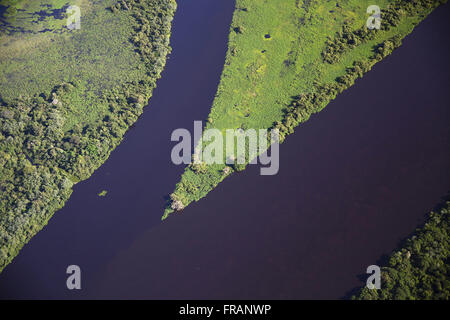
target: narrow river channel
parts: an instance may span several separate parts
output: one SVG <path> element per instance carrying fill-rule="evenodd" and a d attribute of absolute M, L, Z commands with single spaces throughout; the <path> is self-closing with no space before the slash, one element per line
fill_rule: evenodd
<path fill-rule="evenodd" d="M 225 56 L 228 32 L 234 6 L 234 1 L 180 0 L 173 28 L 172 42 L 173 52 L 148 108 L 107 162 L 88 180 L 78 185 L 67 204 L 0 275 L 0 298 L 151 298 L 160 299 L 235 298 L 244 299 L 343 298 L 354 288 L 363 284 L 361 277 L 368 265 L 379 263 L 382 256 L 388 254 L 423 221 L 425 214 L 443 200 L 450 190 L 450 110 L 448 104 L 449 72 L 447 27 L 450 16 L 449 4 L 439 8 L 404 40 L 404 45 L 304 125 L 280 147 L 280 173 L 275 176 L 260 176 L 258 167 L 254 165 L 226 180 L 206 198 L 164 222 L 160 220 L 167 197 L 183 170 L 170 162 L 170 133 L 177 128 L 193 128 L 193 121 L 206 118 L 217 87 Z M 82 272 L 82 291 L 66 290 L 66 267 L 72 264 L 80 265 Z M 105 198 L 96 196 L 103 189 L 109 190 Z"/>

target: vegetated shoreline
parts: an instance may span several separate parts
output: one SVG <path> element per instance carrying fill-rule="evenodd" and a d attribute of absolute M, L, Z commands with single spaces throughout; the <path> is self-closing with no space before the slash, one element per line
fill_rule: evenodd
<path fill-rule="evenodd" d="M 116 88 L 104 91 L 99 103 L 108 104 L 109 114 L 94 123 L 83 126 L 76 126 L 68 131 L 64 131 L 64 108 L 61 101 L 70 101 L 71 92 L 84 89 L 81 81 L 60 84 L 50 93 L 37 94 L 31 97 L 20 97 L 11 102 L 0 101 L 0 272 L 6 267 L 32 237 L 45 226 L 56 211 L 62 208 L 71 195 L 74 184 L 89 178 L 95 170 L 107 160 L 110 154 L 121 142 L 126 131 L 142 114 L 144 106 L 150 98 L 163 69 L 171 49 L 169 43 L 172 22 L 177 6 L 175 0 L 160 0 L 151 2 L 140 0 L 121 0 L 110 8 L 113 13 L 125 9 L 132 17 L 136 35 L 130 40 L 134 45 L 147 72 L 147 78 L 123 84 Z"/>
<path fill-rule="evenodd" d="M 381 11 L 382 24 L 380 30 L 369 30 L 365 24 L 367 16 L 363 17 L 364 23 L 361 27 L 361 19 L 355 22 L 350 19 L 343 20 L 343 24 L 339 26 L 333 38 L 329 34 L 320 51 L 321 61 L 326 69 L 330 69 L 329 76 L 323 74 L 327 72 L 320 64 L 311 72 L 320 75 L 309 81 L 313 83 L 312 88 L 294 97 L 287 107 L 282 108 L 281 117 L 267 115 L 263 121 L 253 121 L 253 128 L 271 128 L 278 129 L 280 133 L 280 142 L 283 142 L 286 136 L 294 132 L 294 128 L 303 122 L 307 121 L 312 114 L 319 112 L 340 93 L 351 86 L 377 63 L 392 53 L 395 48 L 399 47 L 403 38 L 413 31 L 414 27 L 437 7 L 447 1 L 420 0 L 410 1 L 399 0 L 388 4 Z M 232 25 L 230 29 L 229 44 L 225 66 L 217 94 L 205 128 L 216 128 L 223 131 L 229 128 L 239 127 L 243 129 L 249 127 L 245 120 L 229 121 L 220 118 L 221 114 L 238 114 L 240 110 L 230 111 L 221 104 L 224 96 L 230 95 L 231 83 L 242 74 L 233 74 L 232 66 L 237 65 L 241 48 L 236 43 L 236 38 L 250 31 L 245 26 L 246 19 L 245 15 L 252 11 L 258 11 L 263 4 L 251 3 L 245 0 L 237 0 Z M 197 201 L 204 197 L 233 172 L 245 170 L 245 166 L 239 165 L 230 166 L 219 164 L 208 165 L 202 163 L 192 164 L 187 167 L 169 200 L 161 220 L 166 219 L 171 213 L 182 210 L 193 201 Z M 313 21 L 312 15 L 308 12 L 319 6 L 317 1 L 308 3 L 308 7 L 300 6 L 306 13 L 302 21 Z M 268 29 L 251 23 L 252 28 L 260 30 Z M 287 59 L 284 63 L 288 65 L 296 63 Z M 298 62 L 298 54 L 291 51 L 288 55 L 295 55 Z M 247 82 L 257 81 L 248 76 Z M 261 18 L 258 23 L 268 23 Z M 251 119 L 251 111 L 245 116 Z M 268 67 L 261 65 L 258 70 Z M 267 118 L 273 123 L 269 126 Z M 300 9 L 298 0 L 296 6 Z M 277 90 L 275 85 L 271 90 Z"/>
<path fill-rule="evenodd" d="M 415 231 L 413 235 L 404 241 L 400 248 L 391 254 L 386 266 L 381 267 L 381 289 L 376 290 L 363 287 L 358 293 L 350 298 L 357 300 L 387 300 L 398 299 L 402 300 L 421 299 L 444 300 L 450 299 L 450 286 L 448 261 L 450 254 L 450 204 L 448 200 L 442 207 L 428 214 L 426 223 Z"/>

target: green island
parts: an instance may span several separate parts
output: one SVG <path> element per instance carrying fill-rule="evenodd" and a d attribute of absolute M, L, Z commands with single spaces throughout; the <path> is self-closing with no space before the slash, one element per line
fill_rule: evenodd
<path fill-rule="evenodd" d="M 103 190 L 97 194 L 99 197 L 105 197 L 108 193 L 108 191 L 107 190 Z"/>
<path fill-rule="evenodd" d="M 381 288 L 377 290 L 364 287 L 357 295 L 352 297 L 352 299 L 368 300 L 412 300 L 410 299 L 419 300 L 425 299 L 440 300 L 446 300 L 450 299 L 450 283 L 449 279 L 450 271 L 449 261 L 450 255 L 450 202 L 447 202 L 443 207 L 435 212 L 430 212 L 424 225 L 416 230 L 412 236 L 406 240 L 400 249 L 392 253 L 390 257 L 387 265 L 381 268 Z"/>
<path fill-rule="evenodd" d="M 230 29 L 228 50 L 221 80 L 204 129 L 217 129 L 225 135 L 227 129 L 279 129 L 280 143 L 300 124 L 308 120 L 312 114 L 319 112 L 340 93 L 351 86 L 377 63 L 390 54 L 400 45 L 403 38 L 413 31 L 414 27 L 438 6 L 447 1 L 421 0 L 376 1 L 382 13 L 380 29 L 367 27 L 367 21 L 371 14 L 366 10 L 374 1 L 358 0 L 339 1 L 291 0 L 267 1 L 238 0 Z M 202 199 L 222 181 L 233 173 L 244 170 L 249 161 L 248 153 L 244 164 L 226 165 L 227 155 L 225 151 L 223 164 L 209 164 L 195 160 L 186 168 L 169 199 L 162 220 L 174 212 L 181 211 L 192 202 Z"/>
<path fill-rule="evenodd" d="M 55 212 L 62 207 L 71 194 L 73 185 L 86 179 L 107 159 L 111 152 L 120 142 L 125 132 L 140 116 L 154 89 L 166 62 L 166 57 L 170 50 L 169 42 L 173 17 L 177 6 L 175 0 L 118 0 L 95 1 L 79 0 L 74 1 L 58 0 L 0 0 L 0 173 L 0 272 L 16 256 L 21 248 L 40 230 L 44 227 Z M 80 8 L 80 28 L 68 28 L 67 20 L 72 13 L 67 11 L 71 5 Z"/>
<path fill-rule="evenodd" d="M 378 1 L 377 5 L 381 8 L 381 29 L 367 29 L 366 22 L 369 16 L 366 10 L 374 1 L 298 1 L 293 0 L 265 1 L 238 0 L 229 35 L 229 46 L 221 79 L 205 129 L 218 129 L 224 134 L 227 129 L 279 129 L 281 142 L 294 132 L 294 128 L 309 119 L 312 114 L 319 112 L 340 93 L 351 86 L 377 63 L 392 53 L 409 33 L 437 7 L 447 1 L 420 0 L 404 1 Z M 382 268 L 382 290 L 362 289 L 360 293 L 351 299 L 450 299 L 449 266 L 449 224 L 450 202 L 438 212 L 430 213 L 426 224 L 415 233 L 400 250 L 392 254 L 388 266 Z M 169 198 L 162 220 L 175 212 L 180 212 L 191 203 L 204 197 L 222 181 L 233 173 L 243 171 L 250 160 L 246 155 L 246 164 L 209 164 L 193 161 L 186 169 Z"/>

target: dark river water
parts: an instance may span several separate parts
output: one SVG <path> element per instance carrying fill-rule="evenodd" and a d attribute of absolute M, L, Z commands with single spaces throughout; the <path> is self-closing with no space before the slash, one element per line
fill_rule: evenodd
<path fill-rule="evenodd" d="M 259 166 L 251 166 L 245 171 L 226 180 L 206 198 L 162 223 L 160 219 L 167 197 L 184 169 L 170 162 L 171 132 L 177 128 L 193 129 L 193 121 L 206 118 L 216 91 L 226 51 L 227 36 L 234 6 L 233 1 L 181 0 L 174 24 L 172 39 L 173 52 L 148 108 L 107 162 L 88 181 L 78 184 L 67 204 L 0 275 L 0 298 L 179 298 L 244 299 L 345 298 L 353 288 L 364 285 L 362 277 L 368 265 L 380 263 L 383 256 L 389 253 L 423 221 L 426 213 L 440 203 L 450 190 L 450 133 L 448 37 L 449 5 L 439 8 L 405 39 L 404 45 L 334 101 L 323 111 L 304 124 L 280 148 L 280 173 L 275 176 L 259 176 Z M 80 265 L 82 272 L 82 291 L 66 290 L 66 267 L 72 264 Z M 95 195 L 104 189 L 109 191 L 103 199 Z"/>

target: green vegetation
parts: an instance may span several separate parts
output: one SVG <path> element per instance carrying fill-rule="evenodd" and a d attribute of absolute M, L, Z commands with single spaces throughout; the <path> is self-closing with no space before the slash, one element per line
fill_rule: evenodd
<path fill-rule="evenodd" d="M 407 239 L 401 249 L 393 253 L 389 259 L 388 265 L 381 268 L 381 289 L 377 290 L 369 290 L 365 286 L 357 296 L 352 297 L 352 299 L 370 300 L 387 299 L 431 299 L 435 300 L 440 299 L 450 300 L 450 266 L 449 262 L 450 254 L 450 202 L 447 202 L 445 206 L 438 212 L 431 212 L 424 226 L 418 229 L 411 238 Z"/>
<path fill-rule="evenodd" d="M 74 184 L 89 177 L 108 157 L 111 152 L 120 142 L 125 132 L 140 116 L 155 87 L 170 51 L 169 42 L 171 24 L 176 7 L 175 0 L 74 1 L 81 9 L 81 30 L 64 28 L 59 16 L 42 20 L 42 26 L 25 30 L 15 30 L 16 26 L 28 26 L 23 21 L 23 12 L 18 9 L 36 12 L 39 3 L 49 10 L 64 8 L 69 4 L 62 1 L 11 1 L 0 2 L 8 7 L 1 21 L 11 26 L 0 34 L 0 86 L 1 90 L 0 109 L 0 271 L 15 257 L 26 242 L 45 226 L 55 211 L 61 208 L 70 195 Z M 48 32 L 50 24 L 54 29 Z"/>
<path fill-rule="evenodd" d="M 1 33 L 13 34 L 14 32 L 31 33 L 38 33 L 51 30 L 52 31 L 64 31 L 63 27 L 66 25 L 66 10 L 69 6 L 69 0 L 42 0 L 38 1 L 16 0 L 0 0 L 0 6 L 6 8 L 3 16 L 0 20 L 0 25 L 2 26 Z M 70 1 L 70 5 L 74 5 L 85 8 L 89 5 L 89 1 L 78 0 Z"/>
<path fill-rule="evenodd" d="M 370 15 L 365 12 L 374 1 L 364 0 L 348 0 L 344 1 L 292 0 L 266 1 L 237 0 L 229 37 L 229 47 L 221 80 L 205 129 L 215 128 L 224 133 L 226 129 L 264 129 L 277 128 L 280 132 L 280 142 L 293 132 L 295 127 L 308 119 L 311 115 L 320 111 L 340 93 L 348 87 L 401 44 L 401 40 L 438 5 L 447 1 L 422 0 L 400 1 L 381 0 L 376 3 L 381 9 L 381 29 L 368 30 L 366 22 Z M 246 165 L 225 166 L 217 164 L 204 166 L 198 171 L 198 164 L 188 166 L 170 197 L 163 219 L 173 212 L 182 210 L 193 201 L 197 201 L 203 197 L 234 171 L 243 171 Z"/>
<path fill-rule="evenodd" d="M 99 197 L 105 197 L 107 195 L 108 191 L 106 190 L 104 190 L 99 193 L 98 194 Z"/>
<path fill-rule="evenodd" d="M 66 19 L 65 8 L 60 19 L 52 19 L 64 25 L 61 29 L 35 33 L 31 33 L 19 31 L 0 33 L 0 78 L 1 98 L 6 102 L 12 102 L 18 95 L 29 96 L 42 93 L 48 94 L 58 85 L 65 83 L 77 82 L 77 88 L 64 96 L 65 124 L 65 129 L 69 130 L 77 123 L 93 122 L 108 113 L 109 104 L 97 99 L 122 83 L 138 82 L 146 77 L 147 70 L 139 54 L 135 52 L 135 44 L 131 41 L 137 34 L 135 30 L 138 26 L 130 18 L 131 13 L 127 10 L 117 11 L 113 14 L 108 8 L 117 1 L 108 0 L 103 2 L 75 1 L 80 8 L 81 14 L 80 30 L 70 30 L 65 27 Z M 24 1 L 34 8 L 38 6 L 39 1 Z M 49 26 L 44 26 L 42 30 L 48 30 Z M 63 8 L 69 7 L 67 3 Z"/>

